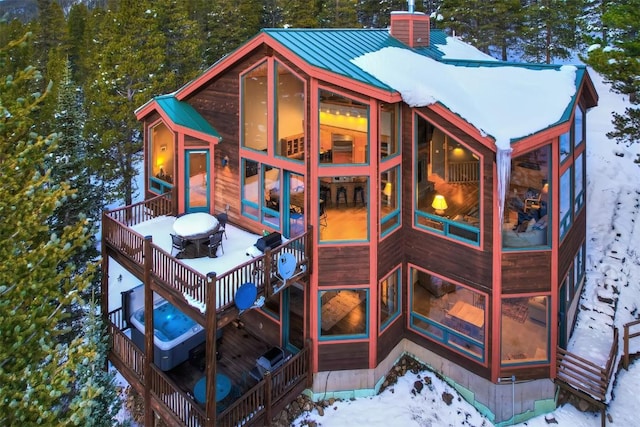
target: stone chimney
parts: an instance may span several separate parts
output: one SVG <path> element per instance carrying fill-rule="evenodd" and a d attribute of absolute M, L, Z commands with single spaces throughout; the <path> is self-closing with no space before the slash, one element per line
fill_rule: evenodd
<path fill-rule="evenodd" d="M 391 24 L 390 35 L 407 45 L 416 48 L 429 46 L 430 30 L 430 23 L 429 16 L 420 12 L 405 12 L 391 12 Z"/>

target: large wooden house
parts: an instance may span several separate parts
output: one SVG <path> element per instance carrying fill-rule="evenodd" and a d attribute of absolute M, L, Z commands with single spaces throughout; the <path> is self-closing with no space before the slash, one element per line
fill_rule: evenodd
<path fill-rule="evenodd" d="M 205 333 L 201 374 L 209 380 L 199 404 L 177 374 L 165 372 L 154 359 L 153 328 L 147 327 L 137 346 L 130 338 L 128 312 L 122 307 L 105 307 L 114 344 L 109 359 L 144 396 L 148 413 L 188 425 L 233 425 L 267 419 L 294 394 L 306 388 L 317 397 L 354 397 L 375 394 L 389 370 L 402 355 L 412 355 L 439 373 L 497 424 L 520 420 L 555 407 L 556 357 L 570 337 L 585 273 L 586 197 L 586 111 L 597 104 L 597 94 L 584 66 L 571 67 L 570 92 L 559 105 L 554 97 L 542 110 L 559 110 L 556 118 L 523 135 L 508 135 L 506 143 L 442 98 L 420 105 L 408 101 L 411 81 L 399 89 L 355 59 L 375 52 L 382 69 L 386 50 L 429 59 L 451 75 L 466 69 L 481 70 L 489 75 L 511 68 L 526 73 L 512 84 L 531 84 L 527 76 L 567 72 L 567 67 L 508 63 L 447 55 L 447 46 L 464 44 L 432 28 L 424 13 L 393 12 L 390 29 L 265 29 L 176 92 L 154 98 L 135 112 L 144 127 L 145 202 L 104 214 L 104 301 L 114 280 L 109 262 L 117 262 L 144 284 L 144 316 L 152 319 L 154 298 L 162 297 L 203 327 Z M 230 272 L 206 275 L 187 266 L 133 228 L 143 221 L 163 215 L 170 217 L 198 211 L 228 214 L 229 226 L 255 233 L 278 232 L 284 239 Z M 273 357 L 274 348 L 286 353 L 286 364 L 251 383 L 231 373 L 231 381 L 242 384 L 233 400 L 223 405 L 213 398 L 220 381 L 216 375 L 246 356 L 249 371 L 256 359 Z M 246 310 L 233 304 L 237 290 L 252 280 L 265 304 Z M 296 272 L 291 280 L 278 279 L 276 263 L 286 252 L 296 257 Z M 530 104 L 525 90 L 511 94 L 515 103 Z M 511 128 L 508 117 L 493 117 L 500 127 Z M 427 68 L 421 77 L 426 83 L 435 77 Z M 398 73 L 412 63 L 394 63 Z M 228 361 L 227 345 L 237 347 Z M 466 88 L 489 84 L 479 79 Z"/>

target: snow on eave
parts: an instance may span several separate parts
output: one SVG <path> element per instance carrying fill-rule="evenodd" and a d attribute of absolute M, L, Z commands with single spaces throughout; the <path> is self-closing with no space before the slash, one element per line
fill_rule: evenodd
<path fill-rule="evenodd" d="M 399 92 L 405 103 L 412 107 L 422 107 L 438 102 L 474 126 L 482 133 L 492 136 L 498 148 L 509 149 L 511 140 L 518 139 L 530 135 L 557 123 L 562 117 L 576 92 L 576 66 L 544 67 L 536 69 L 507 64 L 499 66 L 493 65 L 464 66 L 440 62 L 409 49 L 389 47 L 377 51 L 368 53 L 352 60 L 354 64 Z M 404 64 L 400 68 L 395 64 Z"/>

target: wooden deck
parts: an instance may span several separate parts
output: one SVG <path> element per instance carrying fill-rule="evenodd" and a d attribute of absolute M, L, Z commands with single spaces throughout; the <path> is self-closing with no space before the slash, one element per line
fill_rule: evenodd
<path fill-rule="evenodd" d="M 264 254 L 254 258 L 219 276 L 203 274 L 189 267 L 155 244 L 150 237 L 143 236 L 132 228 L 142 222 L 164 215 L 176 216 L 175 208 L 166 195 L 103 214 L 102 252 L 103 256 L 102 302 L 109 301 L 108 259 L 112 258 L 143 282 L 145 291 L 145 316 L 152 316 L 152 299 L 154 293 L 169 301 L 185 314 L 204 326 L 208 340 L 220 357 L 204 354 L 204 347 L 192 349 L 189 360 L 167 372 L 162 371 L 152 363 L 124 332 L 126 324 L 121 307 L 110 312 L 107 304 L 102 304 L 103 316 L 108 326 L 110 341 L 109 359 L 138 393 L 143 394 L 145 405 L 145 424 L 152 423 L 154 413 L 170 425 L 205 426 L 249 425 L 267 420 L 289 403 L 310 384 L 309 343 L 304 342 L 304 333 L 299 334 L 304 349 L 294 355 L 289 354 L 285 363 L 273 373 L 266 373 L 260 381 L 249 375 L 259 357 L 273 346 L 280 346 L 279 342 L 267 343 L 233 321 L 239 315 L 233 299 L 239 287 L 250 280 L 267 299 L 274 293 L 293 283 L 305 284 L 308 279 L 313 231 L 309 230 L 276 248 L 266 250 Z M 198 404 L 193 397 L 194 385 L 209 372 L 210 376 L 215 372 L 224 374 L 230 378 L 232 386 L 228 397 L 217 403 Z M 288 284 L 277 276 L 276 262 L 281 253 L 287 253 L 297 261 L 295 272 Z M 145 346 L 153 346 L 153 336 L 145 336 Z M 223 330 L 221 339 L 216 343 L 215 330 Z M 292 327 L 297 330 L 305 322 L 297 320 Z M 215 393 L 213 384 L 207 384 L 208 393 Z M 204 311 L 195 307 L 204 305 Z"/>
<path fill-rule="evenodd" d="M 244 394 L 259 382 L 249 375 L 250 370 L 254 367 L 258 358 L 273 345 L 262 340 L 243 328 L 230 324 L 223 328 L 222 337 L 219 341 L 217 365 L 217 372 L 226 375 L 231 379 L 232 391 L 229 397 L 222 402 L 225 406 L 230 404 L 238 397 Z M 180 387 L 183 392 L 193 395 L 195 383 L 205 375 L 206 354 L 204 352 L 204 344 L 193 352 L 193 357 L 166 373 Z"/>

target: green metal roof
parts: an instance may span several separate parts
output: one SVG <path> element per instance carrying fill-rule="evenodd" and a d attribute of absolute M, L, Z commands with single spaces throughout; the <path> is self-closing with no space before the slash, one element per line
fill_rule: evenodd
<path fill-rule="evenodd" d="M 430 46 L 426 48 L 411 48 L 390 35 L 389 29 L 301 29 L 293 28 L 285 29 L 271 28 L 261 30 L 306 62 L 313 66 L 389 91 L 395 90 L 364 71 L 351 62 L 354 58 L 389 47 L 396 47 L 411 50 L 440 61 L 444 53 L 438 49 L 438 45 L 445 45 L 447 36 L 442 30 L 430 29 Z"/>
<path fill-rule="evenodd" d="M 168 94 L 155 97 L 154 100 L 158 105 L 169 117 L 176 124 L 217 138 L 221 138 L 220 134 L 189 104 L 185 102 L 177 100 L 173 94 Z"/>
<path fill-rule="evenodd" d="M 387 47 L 404 47 L 404 44 L 390 36 L 388 29 L 263 29 L 262 31 L 283 45 L 310 65 L 392 92 L 395 90 L 367 73 L 350 61 L 369 52 L 374 52 Z"/>

